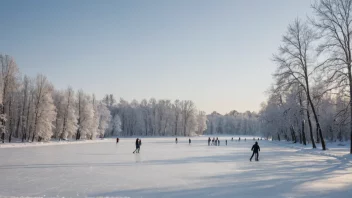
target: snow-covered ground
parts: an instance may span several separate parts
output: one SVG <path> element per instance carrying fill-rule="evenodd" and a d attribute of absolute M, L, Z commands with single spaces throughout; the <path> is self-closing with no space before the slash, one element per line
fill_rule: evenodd
<path fill-rule="evenodd" d="M 0 196 L 91 197 L 103 196 L 108 197 L 229 197 L 285 197 L 289 198 L 300 197 L 352 197 L 352 161 L 346 155 L 348 151 L 346 146 L 343 157 L 323 154 L 284 143 L 278 143 L 267 141 L 258 141 L 261 147 L 260 162 L 249 162 L 250 152 L 253 140 L 229 141 L 226 147 L 224 141 L 225 137 L 221 137 L 221 146 L 207 146 L 206 137 L 192 138 L 192 144 L 188 145 L 188 138 L 179 138 L 179 142 L 176 146 L 173 138 L 142 138 L 141 154 L 132 154 L 134 147 L 134 139 L 121 139 L 119 145 L 115 144 L 113 140 L 97 142 L 93 144 L 70 144 L 39 147 L 0 148 Z"/>

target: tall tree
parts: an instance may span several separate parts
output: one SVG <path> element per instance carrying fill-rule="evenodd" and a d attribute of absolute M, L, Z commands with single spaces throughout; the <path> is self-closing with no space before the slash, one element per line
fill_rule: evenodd
<path fill-rule="evenodd" d="M 196 112 L 196 108 L 193 102 L 194 101 L 186 100 L 181 102 L 181 113 L 183 121 L 182 123 L 183 125 L 183 134 L 184 136 L 189 135 L 191 134 L 191 130 L 194 126 L 190 125 L 192 124 L 192 120 L 194 117 Z"/>
<path fill-rule="evenodd" d="M 34 104 L 35 104 L 34 109 L 34 127 L 33 131 L 32 142 L 34 141 L 35 137 L 38 137 L 38 141 L 42 141 L 42 140 L 46 141 L 50 140 L 53 133 L 53 123 L 56 117 L 56 108 L 53 103 L 52 95 L 53 87 L 48 81 L 46 77 L 42 75 L 38 75 L 36 79 L 35 93 Z"/>
<path fill-rule="evenodd" d="M 293 24 L 289 25 L 287 34 L 283 38 L 283 45 L 279 49 L 279 54 L 274 56 L 274 60 L 279 66 L 274 76 L 283 84 L 287 84 L 298 83 L 303 89 L 306 95 L 307 100 L 308 104 L 312 111 L 316 124 L 317 129 L 319 134 L 323 150 L 326 150 L 326 147 L 322 132 L 321 127 L 317 113 L 311 96 L 310 89 L 310 81 L 315 61 L 312 50 L 313 44 L 317 38 L 316 34 L 309 28 L 307 24 L 301 22 L 297 18 Z M 311 139 L 313 143 L 314 141 L 313 136 L 311 133 Z"/>
<path fill-rule="evenodd" d="M 352 62 L 351 43 L 352 29 L 351 25 L 352 21 L 352 0 L 320 0 L 315 2 L 312 6 L 317 20 L 312 20 L 313 25 L 320 31 L 323 42 L 318 49 L 320 53 L 325 53 L 328 58 L 323 66 L 321 67 L 323 71 L 327 73 L 329 77 L 328 80 L 335 88 L 348 87 L 350 114 L 350 140 L 351 144 L 350 148 L 350 152 L 352 155 L 352 70 Z"/>

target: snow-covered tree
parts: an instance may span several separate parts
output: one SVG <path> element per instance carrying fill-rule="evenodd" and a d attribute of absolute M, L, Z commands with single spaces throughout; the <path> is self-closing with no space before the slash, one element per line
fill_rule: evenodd
<path fill-rule="evenodd" d="M 76 136 L 76 140 L 83 139 L 92 139 L 93 132 L 92 125 L 94 113 L 93 105 L 91 101 L 90 96 L 84 93 L 83 90 L 79 90 L 77 94 L 76 108 L 77 126 Z"/>
<path fill-rule="evenodd" d="M 38 141 L 44 140 L 45 141 L 51 140 L 50 139 L 53 134 L 53 123 L 56 117 L 56 108 L 53 101 L 52 95 L 53 87 L 44 75 L 38 75 L 36 79 L 34 94 L 34 121 L 32 141 L 36 138 L 38 138 Z"/>
<path fill-rule="evenodd" d="M 206 121 L 207 121 L 206 115 L 204 111 L 199 111 L 197 117 L 197 129 L 196 133 L 199 135 L 202 135 L 205 130 L 207 129 L 207 125 Z"/>

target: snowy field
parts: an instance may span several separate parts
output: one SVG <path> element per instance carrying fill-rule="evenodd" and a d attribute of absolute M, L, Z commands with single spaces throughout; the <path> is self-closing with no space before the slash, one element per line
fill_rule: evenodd
<path fill-rule="evenodd" d="M 191 197 L 271 197 L 285 197 L 289 198 L 302 197 L 344 197 L 348 198 L 352 197 L 352 162 L 348 155 L 343 156 L 325 155 L 320 152 L 310 152 L 311 149 L 304 149 L 283 143 L 276 143 L 268 141 L 258 141 L 261 147 L 260 162 L 249 162 L 250 152 L 253 140 L 228 142 L 228 146 L 225 146 L 224 137 L 220 138 L 221 146 L 207 146 L 206 137 L 192 138 L 192 144 L 188 145 L 188 138 L 179 138 L 179 142 L 176 146 L 173 138 L 142 138 L 142 145 L 140 154 L 132 154 L 134 147 L 134 139 L 121 139 L 117 146 L 113 140 L 86 144 L 69 144 L 38 147 L 0 148 L 0 196 L 79 197 Z"/>

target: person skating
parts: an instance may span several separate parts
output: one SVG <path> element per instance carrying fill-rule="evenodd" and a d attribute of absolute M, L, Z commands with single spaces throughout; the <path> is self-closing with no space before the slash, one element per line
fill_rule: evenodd
<path fill-rule="evenodd" d="M 210 146 L 211 138 L 209 136 L 208 141 L 208 146 Z"/>
<path fill-rule="evenodd" d="M 116 138 L 116 145 L 119 141 L 119 138 Z"/>
<path fill-rule="evenodd" d="M 176 145 L 178 142 L 178 138 L 176 138 L 175 141 Z"/>
<path fill-rule="evenodd" d="M 218 138 L 217 142 L 217 146 L 220 146 L 220 140 Z"/>
<path fill-rule="evenodd" d="M 227 140 L 225 140 L 226 145 L 227 147 Z"/>
<path fill-rule="evenodd" d="M 242 140 L 241 139 L 240 136 L 238 141 Z"/>
<path fill-rule="evenodd" d="M 212 145 L 214 145 L 215 140 L 214 136 L 212 140 Z"/>
<path fill-rule="evenodd" d="M 139 139 L 137 137 L 135 144 L 136 148 L 134 152 L 133 153 L 137 152 L 137 150 L 138 150 L 140 146 L 139 145 Z"/>
<path fill-rule="evenodd" d="M 233 136 L 231 140 L 232 142 L 233 140 Z"/>
<path fill-rule="evenodd" d="M 254 146 L 253 144 L 251 151 L 252 149 L 253 153 L 250 159 L 250 162 L 255 154 L 256 155 L 255 158 L 256 161 L 259 161 L 259 154 L 260 148 L 258 144 L 258 142 L 255 142 Z"/>
<path fill-rule="evenodd" d="M 137 153 L 141 152 L 140 151 L 140 150 L 142 143 L 141 139 L 140 138 L 138 142 L 139 146 Z"/>
<path fill-rule="evenodd" d="M 189 139 L 189 144 L 191 144 L 191 139 Z"/>

